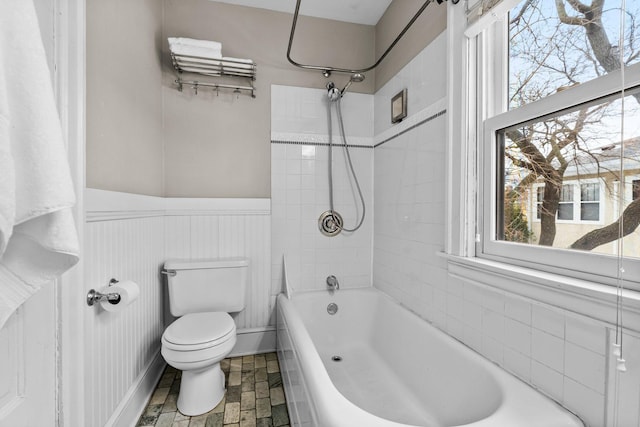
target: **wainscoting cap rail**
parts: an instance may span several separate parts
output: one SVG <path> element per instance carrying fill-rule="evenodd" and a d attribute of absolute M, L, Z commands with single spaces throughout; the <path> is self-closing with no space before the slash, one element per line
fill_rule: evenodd
<path fill-rule="evenodd" d="M 269 215 L 271 211 L 271 200 L 267 198 L 167 198 L 87 188 L 84 195 L 87 222 L 105 221 L 112 220 L 162 216 L 199 215 Z"/>

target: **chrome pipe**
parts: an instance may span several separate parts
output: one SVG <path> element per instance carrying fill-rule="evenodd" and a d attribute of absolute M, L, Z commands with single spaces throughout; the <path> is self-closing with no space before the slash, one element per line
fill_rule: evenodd
<path fill-rule="evenodd" d="M 360 69 L 349 69 L 326 66 L 301 64 L 295 61 L 291 58 L 291 50 L 297 24 L 301 0 L 297 0 L 292 23 L 287 52 L 287 60 L 294 66 L 305 69 L 322 71 L 327 77 L 333 72 L 355 74 L 361 74 L 376 68 L 386 57 L 419 17 L 429 4 L 436 1 L 440 4 L 443 0 L 426 0 L 417 12 L 389 46 L 375 63 L 368 67 Z"/>

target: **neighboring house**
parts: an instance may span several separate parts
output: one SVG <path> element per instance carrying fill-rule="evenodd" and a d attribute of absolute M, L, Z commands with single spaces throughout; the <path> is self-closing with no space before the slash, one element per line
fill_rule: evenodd
<path fill-rule="evenodd" d="M 625 140 L 624 147 L 624 171 L 623 175 L 624 189 L 620 186 L 621 148 L 619 143 L 599 148 L 590 153 L 582 154 L 576 157 L 574 164 L 565 170 L 559 208 L 556 217 L 556 235 L 553 246 L 567 248 L 580 237 L 593 230 L 603 227 L 616 221 L 622 212 L 630 203 L 640 197 L 640 137 Z M 529 229 L 532 233 L 532 243 L 537 243 L 540 235 L 540 211 L 542 204 L 544 185 L 541 179 L 530 186 L 526 194 L 526 206 L 522 206 L 528 218 Z M 640 257 L 640 227 L 624 239 L 624 255 Z M 618 241 L 595 248 L 593 252 L 612 254 L 618 254 Z M 623 196 L 623 206 L 619 204 L 619 196 Z"/>

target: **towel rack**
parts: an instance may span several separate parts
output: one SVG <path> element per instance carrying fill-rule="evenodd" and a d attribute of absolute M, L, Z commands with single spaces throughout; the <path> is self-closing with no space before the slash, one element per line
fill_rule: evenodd
<path fill-rule="evenodd" d="M 256 63 L 235 60 L 227 58 L 221 59 L 217 59 L 179 54 L 171 53 L 172 62 L 175 69 L 181 74 L 185 72 L 198 74 L 209 77 L 226 77 L 245 78 L 249 81 L 248 85 L 238 85 L 205 81 L 191 80 L 184 80 L 179 76 L 175 81 L 180 92 L 185 85 L 190 86 L 194 89 L 197 95 L 198 87 L 210 87 L 216 90 L 223 88 L 233 89 L 235 94 L 244 91 L 249 92 L 252 98 L 256 97 L 255 93 L 256 89 L 253 83 L 256 79 L 257 67 Z"/>

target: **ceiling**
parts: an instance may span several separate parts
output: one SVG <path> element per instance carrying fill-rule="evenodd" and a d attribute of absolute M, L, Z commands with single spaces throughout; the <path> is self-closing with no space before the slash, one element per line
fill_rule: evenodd
<path fill-rule="evenodd" d="M 375 25 L 384 13 L 392 0 L 301 0 L 300 15 L 310 16 L 368 25 Z M 237 5 L 253 7 L 283 12 L 293 13 L 295 9 L 296 0 L 213 0 L 219 2 Z"/>

